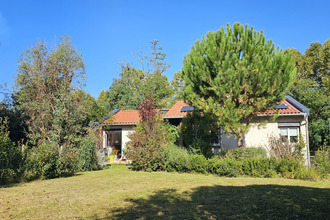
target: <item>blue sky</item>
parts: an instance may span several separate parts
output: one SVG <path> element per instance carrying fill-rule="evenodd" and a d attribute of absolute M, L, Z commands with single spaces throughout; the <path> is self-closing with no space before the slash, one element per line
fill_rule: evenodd
<path fill-rule="evenodd" d="M 186 1 L 182 0 L 166 1 L 162 0 L 156 1 L 131 1 L 91 0 L 87 1 L 79 0 L 34 1 L 0 0 L 0 83 L 7 82 L 9 88 L 12 88 L 17 69 L 17 62 L 21 53 L 31 46 L 38 40 L 48 41 L 50 45 L 54 45 L 55 40 L 64 35 L 69 35 L 77 49 L 83 56 L 87 71 L 86 91 L 97 97 L 100 91 L 108 89 L 112 82 L 112 78 L 117 78 L 120 70 L 120 64 L 125 59 L 135 63 L 136 52 L 142 49 L 146 55 L 149 51 L 150 41 L 157 39 L 167 54 L 167 61 L 171 66 L 166 73 L 169 79 L 173 78 L 173 74 L 181 69 L 184 55 L 188 53 L 195 41 L 199 39 L 209 31 L 215 31 L 228 23 L 240 22 L 252 26 L 258 31 L 263 30 L 267 39 L 272 39 L 276 46 L 283 48 L 296 48 L 303 53 L 313 41 L 323 43 L 330 37 L 330 24 L 329 1 L 224 1 Z"/>

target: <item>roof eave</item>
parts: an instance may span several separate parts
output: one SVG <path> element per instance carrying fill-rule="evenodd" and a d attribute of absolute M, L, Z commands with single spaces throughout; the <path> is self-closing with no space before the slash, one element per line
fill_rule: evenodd
<path fill-rule="evenodd" d="M 309 114 L 306 113 L 290 113 L 286 114 L 279 114 L 279 116 L 305 116 Z M 272 116 L 275 114 L 258 114 L 256 115 L 262 117 L 267 116 Z"/>
<path fill-rule="evenodd" d="M 116 126 L 131 125 L 136 125 L 139 123 L 117 123 L 113 124 L 100 124 L 103 126 L 107 126 L 105 125 L 110 126 Z"/>

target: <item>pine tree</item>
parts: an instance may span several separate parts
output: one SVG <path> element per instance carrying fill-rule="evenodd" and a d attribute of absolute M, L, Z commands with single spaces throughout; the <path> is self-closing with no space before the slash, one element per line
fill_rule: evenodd
<path fill-rule="evenodd" d="M 218 123 L 225 131 L 234 133 L 238 141 L 238 146 L 242 146 L 242 137 L 248 130 L 251 120 L 257 112 L 262 112 L 271 107 L 269 104 L 278 102 L 284 99 L 285 93 L 296 76 L 295 64 L 291 53 L 284 53 L 278 48 L 276 49 L 274 44 L 271 40 L 266 41 L 263 32 L 254 31 L 253 27 L 244 26 L 236 22 L 232 27 L 227 23 L 226 32 L 224 26 L 216 32 L 209 32 L 199 41 L 195 42 L 191 49 L 191 52 L 185 56 L 183 64 L 182 76 L 185 82 L 184 96 L 185 100 L 189 101 L 198 109 L 216 116 Z"/>

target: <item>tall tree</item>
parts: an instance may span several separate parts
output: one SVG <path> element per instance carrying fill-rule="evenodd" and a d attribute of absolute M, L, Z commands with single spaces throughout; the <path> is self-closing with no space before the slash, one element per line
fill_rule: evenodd
<path fill-rule="evenodd" d="M 103 116 L 100 108 L 97 104 L 96 100 L 88 93 L 83 90 L 77 90 L 74 94 L 75 99 L 78 101 L 83 108 L 82 109 L 83 114 L 87 116 L 86 117 L 84 125 L 87 126 L 90 124 L 90 123 L 99 121 L 102 117 Z"/>
<path fill-rule="evenodd" d="M 175 73 L 171 82 L 170 82 L 173 89 L 173 94 L 174 94 L 172 99 L 173 101 L 174 102 L 179 100 L 183 100 L 183 94 L 184 84 L 185 86 L 181 71 L 179 71 Z"/>
<path fill-rule="evenodd" d="M 329 91 L 330 71 L 330 38 L 322 45 L 319 43 L 312 43 L 303 55 L 295 49 L 288 49 L 287 52 L 294 54 L 295 61 L 298 73 L 298 77 L 297 79 L 290 89 L 290 94 L 296 98 L 300 102 L 310 109 L 309 124 L 309 132 L 310 148 L 312 152 L 317 150 L 323 145 L 330 142 L 329 128 L 330 112 L 330 96 Z"/>
<path fill-rule="evenodd" d="M 285 94 L 294 79 L 296 75 L 296 70 L 293 57 L 289 53 L 285 54 L 270 41 L 266 41 L 263 32 L 254 31 L 253 27 L 244 26 L 236 22 L 232 28 L 228 23 L 225 31 L 224 26 L 216 32 L 208 32 L 206 37 L 203 36 L 202 41 L 197 41 L 191 49 L 191 52 L 184 57 L 182 75 L 185 82 L 184 98 L 199 110 L 215 115 L 218 121 L 218 125 L 228 132 L 232 131 L 235 135 L 238 141 L 238 146 L 243 146 L 242 140 L 243 134 L 247 132 L 251 121 L 256 112 L 261 112 L 270 108 L 269 104 L 278 102 L 284 99 Z"/>
<path fill-rule="evenodd" d="M 35 143 L 46 140 L 60 147 L 65 144 L 75 144 L 77 138 L 83 131 L 83 126 L 86 116 L 83 111 L 83 107 L 73 93 L 84 84 L 85 72 L 85 66 L 83 62 L 81 54 L 73 46 L 69 37 L 63 37 L 56 47 L 49 52 L 45 42 L 38 42 L 31 48 L 25 51 L 19 61 L 18 74 L 15 81 L 17 88 L 17 101 L 19 107 L 28 117 L 29 138 Z"/>
<path fill-rule="evenodd" d="M 146 74 L 141 70 L 139 70 L 127 64 L 122 65 L 122 70 L 120 74 L 120 79 L 114 79 L 112 84 L 107 92 L 108 99 L 109 103 L 108 108 L 109 106 L 108 113 L 112 110 L 117 108 L 122 109 L 137 109 L 139 104 L 142 99 L 143 93 L 143 86 L 145 82 Z"/>
<path fill-rule="evenodd" d="M 156 108 L 163 108 L 167 106 L 173 93 L 173 90 L 170 85 L 166 76 L 163 74 L 169 66 L 165 61 L 166 53 L 162 52 L 162 48 L 158 45 L 158 41 L 151 41 L 151 47 L 152 51 L 151 56 L 144 56 L 141 52 L 139 55 L 142 69 L 135 68 L 129 63 L 122 64 L 120 79 L 114 79 L 112 84 L 107 92 L 107 102 L 109 103 L 107 106 L 107 113 L 116 108 L 123 109 L 138 109 L 138 105 L 145 97 L 152 96 L 157 104 Z"/>

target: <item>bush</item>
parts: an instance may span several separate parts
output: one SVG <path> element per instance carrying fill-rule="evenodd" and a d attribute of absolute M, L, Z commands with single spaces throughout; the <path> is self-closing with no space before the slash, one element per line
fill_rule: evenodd
<path fill-rule="evenodd" d="M 87 137 L 83 139 L 82 139 L 80 143 L 79 156 L 79 164 L 80 170 L 84 171 L 91 170 L 97 170 L 101 168 L 101 165 L 99 164 L 99 160 L 97 156 L 96 147 L 96 142 L 92 139 Z"/>
<path fill-rule="evenodd" d="M 41 145 L 42 146 L 32 148 L 27 150 L 25 155 L 24 168 L 24 173 L 23 178 L 28 181 L 36 179 L 43 177 L 44 178 L 53 178 L 58 177 L 57 166 L 58 159 L 59 155 L 57 147 L 51 144 L 47 144 L 45 143 Z"/>
<path fill-rule="evenodd" d="M 312 181 L 316 181 L 320 179 L 319 173 L 318 173 L 316 169 L 312 168 L 308 168 L 310 169 L 303 169 L 295 174 L 295 179 L 299 179 Z"/>
<path fill-rule="evenodd" d="M 79 171 L 79 157 L 78 152 L 75 148 L 67 147 L 62 147 L 64 148 L 60 151 L 57 164 L 57 168 L 58 176 L 54 176 L 57 177 L 63 177 L 72 176 Z"/>
<path fill-rule="evenodd" d="M 4 184 L 18 181 L 20 177 L 20 173 L 22 160 L 22 156 L 20 151 L 16 145 L 10 140 L 9 135 L 8 129 L 8 125 L 6 120 L 3 120 L 0 116 L 0 184 Z"/>
<path fill-rule="evenodd" d="M 217 174 L 221 176 L 234 177 L 236 177 L 242 174 L 241 165 L 241 163 L 242 162 L 231 159 L 226 158 L 224 159 L 219 159 L 219 163 L 217 165 Z"/>
<path fill-rule="evenodd" d="M 223 157 L 225 158 L 232 159 L 240 161 L 251 158 L 267 158 L 267 152 L 264 148 L 258 147 L 260 148 L 250 147 L 251 148 L 244 147 L 240 147 L 226 152 Z"/>
<path fill-rule="evenodd" d="M 167 156 L 166 163 L 166 170 L 169 172 L 177 171 L 178 172 L 190 172 L 191 170 L 190 160 L 190 156 L 187 150 L 183 148 L 179 147 L 175 145 L 170 145 L 172 146 L 167 147 L 166 152 L 166 158 Z"/>
<path fill-rule="evenodd" d="M 315 169 L 317 169 L 321 176 L 324 177 L 330 174 L 330 151 L 329 147 L 326 146 L 326 143 L 325 145 L 315 152 L 314 165 Z"/>
<path fill-rule="evenodd" d="M 274 159 L 262 158 L 257 159 L 255 158 L 249 158 L 251 159 L 246 159 L 242 162 L 242 166 L 243 174 L 248 176 L 257 177 L 272 177 L 275 175 L 276 171 L 275 172 L 276 166 L 276 162 Z"/>
<path fill-rule="evenodd" d="M 277 161 L 277 173 L 281 174 L 282 177 L 289 178 L 294 178 L 296 174 L 300 172 L 304 169 L 305 169 L 299 161 L 291 161 L 286 159 L 282 159 Z"/>
<path fill-rule="evenodd" d="M 254 148 L 256 149 L 232 151 L 235 152 L 228 155 L 231 155 L 225 158 L 217 156 L 208 160 L 204 156 L 196 154 L 189 154 L 187 150 L 174 145 L 167 148 L 166 155 L 166 170 L 170 172 L 176 171 L 179 172 L 187 172 L 206 173 L 229 177 L 236 177 L 242 175 L 254 177 L 270 177 L 279 176 L 287 178 L 293 178 L 315 180 L 318 178 L 318 174 L 313 169 L 306 170 L 300 162 L 287 160 L 286 159 L 278 160 L 274 158 L 267 158 L 265 154 L 265 150 Z"/>
<path fill-rule="evenodd" d="M 269 138 L 269 142 L 267 147 L 269 151 L 271 157 L 273 157 L 276 159 L 283 159 L 293 161 L 302 161 L 303 159 L 303 155 L 302 150 L 305 146 L 306 145 L 303 140 L 302 136 L 300 135 L 298 143 L 290 144 L 288 141 L 284 142 L 279 138 L 275 137 L 271 137 Z"/>
<path fill-rule="evenodd" d="M 73 148 L 66 146 L 59 150 L 53 143 L 44 142 L 43 144 L 37 147 L 33 147 L 32 149 L 28 149 L 25 155 L 24 168 L 24 173 L 23 178 L 28 181 L 40 178 L 47 179 L 65 176 L 71 176 L 75 174 L 78 170 L 78 163 L 79 161 L 77 152 Z"/>
<path fill-rule="evenodd" d="M 206 158 L 202 155 L 195 154 L 191 154 L 190 156 L 190 160 L 191 170 L 192 172 L 203 173 L 207 173 L 208 168 L 207 166 L 208 162 Z"/>
<path fill-rule="evenodd" d="M 127 156 L 132 162 L 132 170 L 141 170 L 150 171 L 161 170 L 165 169 L 166 165 L 166 146 L 171 145 L 171 137 L 170 130 L 166 124 L 162 120 L 157 113 L 155 109 L 155 104 L 151 97 L 149 97 L 143 101 L 139 108 L 139 114 L 141 117 L 141 122 L 136 126 L 135 131 L 129 135 L 130 140 L 127 144 L 128 151 Z"/>

